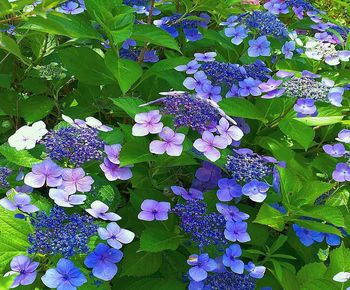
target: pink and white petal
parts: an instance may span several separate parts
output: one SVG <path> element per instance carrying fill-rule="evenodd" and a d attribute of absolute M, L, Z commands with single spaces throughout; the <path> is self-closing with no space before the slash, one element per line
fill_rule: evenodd
<path fill-rule="evenodd" d="M 84 204 L 84 203 L 86 199 L 86 195 L 74 194 L 69 197 L 69 203 L 71 203 L 73 205 L 79 205 Z"/>
<path fill-rule="evenodd" d="M 161 117 L 159 110 L 155 110 L 148 112 L 148 118 L 151 122 L 152 120 L 152 123 L 158 123 L 160 121 Z"/>
<path fill-rule="evenodd" d="M 111 236 L 111 235 L 108 230 L 107 230 L 104 228 L 100 227 L 97 229 L 99 237 L 103 240 L 106 240 L 110 238 Z"/>
<path fill-rule="evenodd" d="M 142 202 L 141 207 L 141 209 L 144 211 L 152 212 L 156 207 L 157 209 L 157 207 L 159 203 L 158 201 L 147 199 L 146 199 Z"/>
<path fill-rule="evenodd" d="M 62 179 L 63 178 L 59 177 L 48 176 L 46 182 L 49 187 L 56 187 L 61 185 L 62 183 Z"/>
<path fill-rule="evenodd" d="M 121 220 L 121 218 L 118 214 L 110 212 L 105 214 L 104 213 L 104 218 L 105 220 L 116 221 Z"/>
<path fill-rule="evenodd" d="M 83 168 L 75 168 L 74 170 L 73 168 L 72 174 L 72 176 L 71 174 L 73 180 L 78 180 L 84 177 L 85 175 L 85 170 L 84 172 Z"/>
<path fill-rule="evenodd" d="M 108 232 L 112 234 L 113 235 L 114 233 L 114 235 L 120 232 L 121 228 L 120 227 L 117 223 L 113 222 L 112 222 L 108 224 L 106 228 Z"/>
<path fill-rule="evenodd" d="M 147 112 L 143 112 L 145 113 L 140 113 L 135 115 L 135 122 L 138 123 L 142 124 L 148 121 L 149 121 L 149 116 Z"/>
<path fill-rule="evenodd" d="M 132 172 L 129 167 L 120 167 L 118 171 L 118 178 L 121 180 L 126 180 L 130 179 L 133 175 L 132 176 Z"/>
<path fill-rule="evenodd" d="M 235 141 L 237 141 L 241 140 L 241 139 L 244 135 L 243 131 L 238 127 L 236 126 L 231 126 L 228 131 L 228 135 Z"/>
<path fill-rule="evenodd" d="M 202 139 L 208 143 L 212 143 L 214 140 L 214 136 L 211 132 L 207 131 L 204 131 L 202 135 Z"/>
<path fill-rule="evenodd" d="M 45 182 L 46 179 L 44 175 L 40 174 L 36 174 L 32 172 L 30 172 L 25 176 L 24 181 L 25 184 L 34 188 L 40 188 L 44 186 Z"/>
<path fill-rule="evenodd" d="M 175 135 L 174 131 L 170 128 L 168 127 L 164 127 L 160 133 L 159 134 L 160 138 L 162 138 L 162 139 L 167 141 L 173 139 L 174 135 Z"/>
<path fill-rule="evenodd" d="M 166 150 L 166 142 L 161 141 L 157 140 L 155 140 L 151 142 L 149 148 L 151 153 L 158 154 L 164 154 Z"/>
<path fill-rule="evenodd" d="M 213 162 L 217 161 L 220 157 L 220 153 L 217 149 L 213 148 L 211 148 L 211 149 L 204 152 L 204 154 L 209 160 Z"/>
<path fill-rule="evenodd" d="M 91 186 L 94 182 L 94 181 L 91 176 L 86 176 L 77 181 L 76 186 L 78 191 L 81 192 L 89 192 L 91 190 Z"/>
<path fill-rule="evenodd" d="M 17 208 L 17 206 L 11 201 L 7 198 L 3 198 L 1 199 L 0 200 L 0 206 L 4 207 L 6 209 L 11 211 L 15 211 Z"/>
<path fill-rule="evenodd" d="M 185 134 L 179 133 L 175 133 L 175 135 L 173 139 L 172 138 L 172 143 L 177 145 L 181 145 L 184 141 L 185 137 Z"/>
<path fill-rule="evenodd" d="M 70 194 L 74 194 L 76 191 L 76 185 L 74 181 L 63 181 L 61 185 L 58 188 L 63 190 L 69 193 Z"/>
<path fill-rule="evenodd" d="M 135 136 L 145 136 L 149 134 L 149 132 L 147 124 L 134 124 L 132 128 L 132 135 Z"/>
<path fill-rule="evenodd" d="M 62 176 L 63 180 L 68 181 L 73 179 L 73 169 L 67 168 L 66 168 L 62 170 Z"/>
<path fill-rule="evenodd" d="M 166 147 L 166 153 L 170 156 L 180 156 L 182 152 L 183 148 L 183 146 L 182 145 L 168 144 Z"/>

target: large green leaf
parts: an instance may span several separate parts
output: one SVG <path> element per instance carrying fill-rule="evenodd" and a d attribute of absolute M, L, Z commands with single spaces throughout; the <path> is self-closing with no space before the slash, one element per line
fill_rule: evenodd
<path fill-rule="evenodd" d="M 102 39 L 101 35 L 92 26 L 90 22 L 86 19 L 84 15 L 69 15 L 53 11 L 49 13 L 44 17 L 38 15 L 34 17 L 31 17 L 19 28 L 33 30 L 56 35 L 64 35 L 69 37 L 78 38 L 98 39 L 98 40 Z"/>
<path fill-rule="evenodd" d="M 315 133 L 313 129 L 306 125 L 297 121 L 294 119 L 288 118 L 284 118 L 278 125 L 281 130 L 284 134 L 288 136 L 292 139 L 296 141 L 306 149 L 310 146 L 312 142 L 315 135 Z"/>
<path fill-rule="evenodd" d="M 103 85 L 110 84 L 115 82 L 114 78 L 110 71 L 105 64 L 104 59 L 97 53 L 91 49 L 86 47 L 75 47 L 63 50 L 59 52 L 59 56 L 61 59 L 66 69 L 70 72 L 79 80 L 84 83 L 92 85 Z"/>
<path fill-rule="evenodd" d="M 284 226 L 285 223 L 283 214 L 277 210 L 270 206 L 266 204 L 263 204 L 260 209 L 254 221 L 256 223 L 257 223 L 269 226 L 276 230 L 280 231 L 283 230 Z"/>
<path fill-rule="evenodd" d="M 148 252 L 160 252 L 164 250 L 176 250 L 179 245 L 181 241 L 181 235 L 169 231 L 160 225 L 154 225 L 144 230 L 141 235 L 140 240 L 140 250 Z"/>
<path fill-rule="evenodd" d="M 180 52 L 180 49 L 176 41 L 170 34 L 159 28 L 153 25 L 143 24 L 145 25 L 135 25 L 132 33 L 131 38 L 136 40 L 161 46 L 176 50 Z"/>
<path fill-rule="evenodd" d="M 244 118 L 260 120 L 260 121 L 265 122 L 267 121 L 264 116 L 263 112 L 251 102 L 249 100 L 241 98 L 226 98 L 228 99 L 223 99 L 219 104 L 220 108 L 224 110 L 226 114 L 227 114 L 233 117 L 240 117 Z"/>
<path fill-rule="evenodd" d="M 125 144 L 124 145 L 121 151 L 119 159 L 120 161 L 120 165 L 123 166 L 130 165 L 142 162 L 154 160 L 156 157 L 150 153 L 149 149 L 149 145 L 147 141 L 143 138 L 138 138 L 138 139 L 130 141 Z"/>
<path fill-rule="evenodd" d="M 299 118 L 295 118 L 293 119 L 304 124 L 308 126 L 323 126 L 335 124 L 341 122 L 344 117 L 345 116 L 329 116 L 325 117 L 309 117 Z"/>
<path fill-rule="evenodd" d="M 306 183 L 303 183 L 301 190 L 293 195 L 292 198 L 292 203 L 295 205 L 309 204 L 313 204 L 318 197 L 332 189 L 333 185 L 334 184 L 318 181 L 310 181 Z"/>
<path fill-rule="evenodd" d="M 4 144 L 0 146 L 0 154 L 2 154 L 8 161 L 20 166 L 27 167 L 31 168 L 33 164 L 35 164 L 40 162 L 42 161 L 34 157 L 26 150 L 17 151 L 16 149 L 11 147 L 7 144 Z"/>
<path fill-rule="evenodd" d="M 14 39 L 0 32 L 0 49 L 3 49 L 8 52 L 11 53 L 20 59 L 24 62 L 27 63 L 29 62 L 22 54 L 19 46 Z"/>
<path fill-rule="evenodd" d="M 26 254 L 27 249 L 29 246 L 28 235 L 32 230 L 29 222 L 24 220 L 16 219 L 13 212 L 0 207 L 0 269 L 0 273 L 4 273 L 8 264 L 12 259 L 15 256 L 22 254 Z"/>
<path fill-rule="evenodd" d="M 138 63 L 131 60 L 119 58 L 112 51 L 108 51 L 105 56 L 105 62 L 107 67 L 111 72 L 117 81 L 123 94 L 125 94 L 137 80 L 141 77 L 142 73 L 142 68 Z"/>
<path fill-rule="evenodd" d="M 139 245 L 136 241 L 134 243 L 125 247 L 123 259 L 119 265 L 121 270 L 120 275 L 123 276 L 147 276 L 152 274 L 156 272 L 159 268 L 162 262 L 162 257 L 161 253 L 139 252 L 138 253 Z"/>

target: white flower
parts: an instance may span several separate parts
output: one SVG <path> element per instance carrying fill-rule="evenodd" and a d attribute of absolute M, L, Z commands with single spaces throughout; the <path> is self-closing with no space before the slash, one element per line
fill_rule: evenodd
<path fill-rule="evenodd" d="M 17 150 L 30 149 L 34 148 L 37 142 L 42 139 L 42 137 L 49 131 L 47 131 L 45 123 L 41 121 L 40 121 L 33 123 L 32 127 L 26 125 L 18 129 L 13 135 L 9 137 L 8 141 L 9 145 Z"/>
<path fill-rule="evenodd" d="M 333 278 L 333 280 L 339 282 L 343 283 L 349 280 L 350 276 L 350 273 L 348 272 L 340 272 L 336 274 Z"/>

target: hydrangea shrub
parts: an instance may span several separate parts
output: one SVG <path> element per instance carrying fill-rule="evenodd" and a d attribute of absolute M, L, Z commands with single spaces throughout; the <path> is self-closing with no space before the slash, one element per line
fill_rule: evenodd
<path fill-rule="evenodd" d="M 210 0 L 68 0 L 1 0 L 0 6 L 0 289 L 94 289 L 147 290 L 350 289 L 349 208 L 350 182 L 350 92 L 349 66 L 350 54 L 349 29 L 317 7 L 317 1 L 295 0 L 242 1 Z"/>

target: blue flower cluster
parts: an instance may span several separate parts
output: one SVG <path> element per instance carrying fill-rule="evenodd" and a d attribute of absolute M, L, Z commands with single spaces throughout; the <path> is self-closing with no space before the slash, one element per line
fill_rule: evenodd
<path fill-rule="evenodd" d="M 205 284 L 208 290 L 233 290 L 231 289 L 238 290 L 252 290 L 256 289 L 255 279 L 248 275 L 242 274 L 238 274 L 231 272 L 223 272 L 221 273 L 214 273 L 208 276 Z"/>
<path fill-rule="evenodd" d="M 12 170 L 6 167 L 0 167 L 0 189 L 3 188 L 5 189 L 9 187 L 10 185 L 8 181 L 7 182 L 7 177 L 11 174 Z"/>
<path fill-rule="evenodd" d="M 225 239 L 224 232 L 226 222 L 224 217 L 221 214 L 213 212 L 214 213 L 206 213 L 206 203 L 202 201 L 196 200 L 190 200 L 183 204 L 178 203 L 172 210 L 175 214 L 179 216 L 180 220 L 180 225 L 183 230 L 187 233 L 191 235 L 192 240 L 197 243 L 200 248 L 212 245 L 227 245 L 227 240 Z"/>
<path fill-rule="evenodd" d="M 51 255 L 60 254 L 64 257 L 69 257 L 78 254 L 85 254 L 89 252 L 88 242 L 90 237 L 97 234 L 97 227 L 93 222 L 93 218 L 85 214 L 81 215 L 77 213 L 70 215 L 66 213 L 62 207 L 54 206 L 48 215 L 43 211 L 30 215 L 30 221 L 34 229 L 34 233 L 29 235 L 28 240 L 31 245 L 28 251 L 29 254 L 36 253 Z"/>
<path fill-rule="evenodd" d="M 46 152 L 52 160 L 62 161 L 67 162 L 72 165 L 79 166 L 91 160 L 101 160 L 103 156 L 104 143 L 98 136 L 98 130 L 91 128 L 86 128 L 69 127 L 56 130 L 50 130 L 40 142 L 46 147 Z"/>
<path fill-rule="evenodd" d="M 154 24 L 163 29 L 169 33 L 175 38 L 179 36 L 180 31 L 183 31 L 187 40 L 192 41 L 196 41 L 202 39 L 202 35 L 199 31 L 199 27 L 206 28 L 210 20 L 210 16 L 205 13 L 201 13 L 198 15 L 193 15 L 189 14 L 185 16 L 178 13 L 176 13 L 169 17 L 164 17 L 159 20 L 154 20 Z M 202 19 L 199 20 L 187 19 L 194 16 Z"/>
<path fill-rule="evenodd" d="M 288 38 L 288 31 L 284 23 L 279 20 L 275 15 L 267 11 L 253 11 L 255 12 L 242 14 L 238 16 L 237 21 L 243 24 L 250 29 L 257 29 L 260 35 L 267 35 L 273 36 L 279 38 Z"/>
<path fill-rule="evenodd" d="M 161 111 L 164 114 L 169 114 L 173 116 L 174 120 L 174 127 L 191 127 L 192 129 L 200 131 L 210 129 L 208 128 L 213 128 L 218 124 L 220 117 L 218 110 L 207 102 L 199 98 L 197 98 L 189 94 L 180 95 L 170 96 L 163 99 Z"/>
<path fill-rule="evenodd" d="M 233 155 L 229 155 L 227 159 L 226 167 L 236 181 L 250 181 L 255 179 L 260 180 L 267 176 L 271 175 L 273 171 L 273 167 L 270 162 L 265 157 L 246 149 L 233 150 Z"/>

